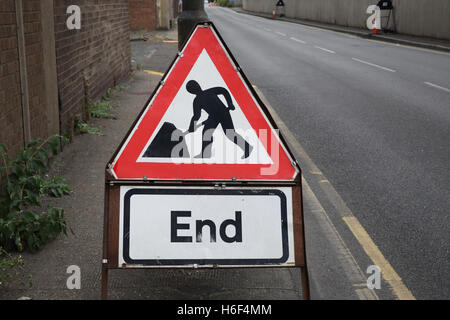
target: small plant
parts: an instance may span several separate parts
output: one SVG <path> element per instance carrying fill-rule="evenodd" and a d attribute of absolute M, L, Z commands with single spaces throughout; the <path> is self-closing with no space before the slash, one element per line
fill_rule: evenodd
<path fill-rule="evenodd" d="M 18 275 L 19 271 L 23 269 L 24 263 L 24 259 L 20 256 L 12 256 L 0 246 L 0 287 L 6 285 L 6 281 L 14 275 Z"/>
<path fill-rule="evenodd" d="M 113 119 L 117 119 L 117 116 L 114 115 L 110 113 L 110 111 L 114 106 L 109 102 L 111 93 L 110 90 L 101 100 L 95 103 L 90 100 L 88 105 L 91 116 L 95 118 Z"/>
<path fill-rule="evenodd" d="M 100 129 L 95 127 L 90 126 L 88 123 L 81 121 L 77 121 L 75 125 L 75 127 L 80 133 L 85 134 L 99 135 L 99 136 L 103 135 Z"/>
<path fill-rule="evenodd" d="M 139 39 L 145 39 L 145 30 L 141 28 L 140 27 L 138 31 L 139 37 Z"/>
<path fill-rule="evenodd" d="M 144 70 L 144 66 L 142 64 L 138 63 L 137 62 L 136 69 L 138 71 L 143 71 Z"/>
<path fill-rule="evenodd" d="M 34 251 L 38 250 L 43 245 L 61 233 L 67 234 L 67 228 L 63 209 L 50 206 L 42 211 L 40 198 L 45 195 L 60 197 L 71 193 L 69 187 L 63 183 L 64 179 L 60 177 L 51 179 L 44 175 L 49 167 L 51 155 L 57 155 L 61 143 L 66 143 L 65 137 L 54 136 L 44 140 L 40 139 L 30 142 L 26 148 L 19 152 L 15 158 L 10 158 L 4 145 L 0 144 L 0 176 L 5 178 L 4 190 L 0 191 L 0 246 L 5 250 L 15 250 L 22 251 L 28 249 Z"/>
<path fill-rule="evenodd" d="M 113 88 L 108 88 L 106 91 L 106 93 L 102 98 L 103 101 L 109 101 L 111 97 L 114 93 L 115 89 Z"/>
<path fill-rule="evenodd" d="M 233 3 L 231 1 L 227 0 L 217 0 L 216 3 L 216 5 L 224 7 L 232 7 L 233 5 Z"/>

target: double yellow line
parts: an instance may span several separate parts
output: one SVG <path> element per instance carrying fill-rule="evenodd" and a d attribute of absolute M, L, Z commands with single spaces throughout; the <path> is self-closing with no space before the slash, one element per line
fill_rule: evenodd
<path fill-rule="evenodd" d="M 149 74 L 153 75 L 162 76 L 160 77 L 164 76 L 164 73 L 154 71 L 150 70 L 144 70 L 144 72 Z"/>
<path fill-rule="evenodd" d="M 403 284 L 402 280 L 381 252 L 377 246 L 355 216 L 344 216 L 342 218 L 363 248 L 366 253 L 374 263 L 376 265 L 380 268 L 382 275 L 385 280 L 391 287 L 395 295 L 401 300 L 415 300 L 415 298 L 409 289 Z"/>

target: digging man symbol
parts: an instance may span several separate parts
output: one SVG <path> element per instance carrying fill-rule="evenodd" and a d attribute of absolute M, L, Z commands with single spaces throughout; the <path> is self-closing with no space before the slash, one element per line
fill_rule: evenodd
<path fill-rule="evenodd" d="M 193 114 L 188 131 L 190 133 L 194 132 L 196 128 L 196 122 L 200 119 L 202 110 L 208 114 L 208 118 L 201 124 L 204 125 L 202 135 L 202 152 L 195 158 L 210 158 L 213 140 L 212 135 L 216 128 L 220 125 L 227 138 L 241 148 L 244 153 L 242 159 L 248 158 L 253 148 L 243 137 L 236 132 L 230 113 L 230 111 L 235 110 L 230 94 L 224 87 L 216 87 L 204 90 L 200 86 L 196 80 L 190 80 L 186 85 L 187 91 L 196 96 L 193 102 Z M 223 95 L 227 103 L 228 107 L 220 100 L 219 95 Z"/>

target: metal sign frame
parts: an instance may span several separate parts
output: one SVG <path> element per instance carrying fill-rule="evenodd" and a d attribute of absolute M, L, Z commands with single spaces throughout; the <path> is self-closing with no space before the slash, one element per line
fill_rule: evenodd
<path fill-rule="evenodd" d="M 247 189 L 254 187 L 292 187 L 292 197 L 294 248 L 295 263 L 293 266 L 259 265 L 254 268 L 286 268 L 297 267 L 301 269 L 301 275 L 302 295 L 303 299 L 310 299 L 310 292 L 305 243 L 305 232 L 302 195 L 301 170 L 297 162 L 293 161 L 292 165 L 297 169 L 298 173 L 293 180 L 263 180 L 259 181 L 229 180 L 178 180 L 150 180 L 146 179 L 138 180 L 118 180 L 111 173 L 111 165 L 114 160 L 144 112 L 147 106 L 162 84 L 162 80 L 155 89 L 106 166 L 105 173 L 104 218 L 102 272 L 101 299 L 108 299 L 108 270 L 113 269 L 139 269 L 152 266 L 132 265 L 119 265 L 120 196 L 120 186 L 181 187 L 219 187 L 223 189 L 230 187 L 236 187 Z M 196 25 L 191 32 L 190 38 L 198 25 L 207 25 L 213 28 L 230 58 L 236 66 L 243 80 L 261 108 L 266 118 L 275 130 L 279 130 L 268 109 L 256 92 L 212 22 L 203 22 Z M 286 140 L 280 131 L 278 138 L 284 146 L 286 151 L 291 159 L 295 158 Z M 193 269 L 192 265 L 187 266 L 176 266 L 177 269 Z M 169 71 L 177 60 L 176 56 L 167 70 Z M 202 267 L 202 269 L 212 269 L 218 266 L 212 266 Z M 162 266 L 161 269 L 175 268 L 173 266 Z M 226 268 L 240 268 L 234 266 Z"/>
<path fill-rule="evenodd" d="M 170 186 L 185 187 L 193 187 L 218 186 L 213 184 L 193 183 L 194 182 L 182 183 L 151 183 L 153 182 L 131 183 L 106 179 L 105 188 L 105 207 L 103 245 L 102 276 L 102 299 L 107 299 L 108 291 L 108 270 L 113 269 L 132 269 L 151 268 L 152 266 L 134 265 L 119 265 L 119 236 L 120 224 L 119 220 L 120 202 L 120 186 L 141 186 L 164 187 Z M 295 265 L 291 266 L 263 265 L 255 265 L 255 268 L 282 268 L 299 267 L 301 270 L 301 280 L 303 299 L 310 299 L 310 294 L 305 245 L 305 240 L 302 193 L 301 178 L 299 177 L 294 183 L 284 184 L 251 183 L 239 182 L 218 185 L 222 188 L 233 187 L 240 187 L 250 189 L 253 187 L 292 187 L 292 196 L 294 249 Z M 177 266 L 176 268 L 192 269 L 194 267 L 190 266 Z M 173 268 L 173 266 L 168 265 L 161 267 L 157 267 L 162 269 Z M 208 266 L 201 269 L 212 269 L 218 267 L 212 266 Z M 234 266 L 226 268 L 240 268 Z"/>

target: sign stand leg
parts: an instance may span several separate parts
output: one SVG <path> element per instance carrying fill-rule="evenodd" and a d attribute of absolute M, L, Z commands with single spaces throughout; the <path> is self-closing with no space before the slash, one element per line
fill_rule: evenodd
<path fill-rule="evenodd" d="M 310 293 L 309 280 L 308 271 L 306 267 L 307 266 L 299 268 L 301 269 L 301 273 L 302 291 L 302 296 L 303 300 L 310 300 Z"/>
<path fill-rule="evenodd" d="M 107 300 L 108 298 L 108 269 L 106 266 L 102 266 L 102 282 L 101 295 L 101 299 L 103 300 Z"/>

